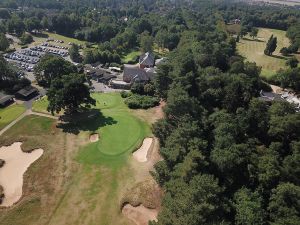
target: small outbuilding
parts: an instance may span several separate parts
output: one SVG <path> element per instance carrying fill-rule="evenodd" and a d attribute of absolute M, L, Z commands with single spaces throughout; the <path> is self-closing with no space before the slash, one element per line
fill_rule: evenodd
<path fill-rule="evenodd" d="M 38 89 L 32 86 L 27 86 L 20 90 L 15 94 L 16 98 L 23 100 L 29 100 L 38 95 L 39 93 Z"/>
<path fill-rule="evenodd" d="M 14 101 L 13 98 L 15 97 L 12 95 L 8 95 L 0 92 L 0 107 L 4 107 L 8 105 Z"/>

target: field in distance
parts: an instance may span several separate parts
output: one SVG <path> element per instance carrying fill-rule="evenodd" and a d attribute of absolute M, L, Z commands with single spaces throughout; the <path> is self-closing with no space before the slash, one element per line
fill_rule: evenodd
<path fill-rule="evenodd" d="M 300 1 L 298 0 L 251 0 L 249 1 L 258 2 L 263 2 L 275 4 L 279 4 L 291 6 L 295 6 L 300 5 Z"/>
<path fill-rule="evenodd" d="M 278 70 L 282 68 L 286 68 L 285 62 L 288 58 L 281 55 L 279 51 L 283 47 L 289 47 L 290 43 L 289 39 L 285 36 L 286 32 L 284 31 L 273 29 L 260 28 L 258 34 L 257 38 L 253 39 L 249 36 L 244 37 L 246 38 L 241 39 L 237 46 L 239 53 L 247 59 L 247 61 L 254 62 L 258 65 L 262 67 L 262 76 L 268 78 L 275 74 Z M 277 37 L 277 47 L 275 51 L 272 56 L 268 56 L 264 55 L 264 51 L 266 44 L 268 40 L 272 34 Z M 298 59 L 300 59 L 299 55 L 297 55 Z"/>

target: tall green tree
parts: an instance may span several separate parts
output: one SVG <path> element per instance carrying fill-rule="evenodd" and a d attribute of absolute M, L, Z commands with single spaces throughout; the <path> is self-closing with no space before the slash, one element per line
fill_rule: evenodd
<path fill-rule="evenodd" d="M 299 224 L 300 218 L 300 200 L 299 202 L 300 196 L 300 187 L 295 185 L 291 183 L 281 183 L 276 188 L 272 190 L 272 194 L 270 198 L 270 202 L 268 208 L 270 215 L 270 224 L 275 225 L 295 225 Z"/>
<path fill-rule="evenodd" d="M 250 35 L 254 40 L 255 36 L 256 38 L 258 34 L 258 29 L 255 27 L 254 26 L 251 30 Z"/>
<path fill-rule="evenodd" d="M 49 104 L 47 110 L 52 113 L 58 113 L 63 110 L 67 113 L 72 113 L 77 112 L 80 107 L 90 107 L 91 105 L 95 105 L 95 99 L 91 98 L 89 88 L 86 84 L 86 77 L 82 74 L 73 73 L 61 76 L 54 79 L 51 83 L 51 85 L 47 93 Z"/>
<path fill-rule="evenodd" d="M 0 51 L 5 51 L 9 46 L 9 42 L 4 33 L 0 33 Z"/>
<path fill-rule="evenodd" d="M 142 32 L 140 39 L 140 43 L 141 51 L 144 52 L 151 52 L 153 48 L 153 38 L 154 37 L 150 36 L 148 32 L 144 32 L 143 34 Z"/>
<path fill-rule="evenodd" d="M 75 44 L 71 44 L 73 45 L 69 48 L 69 54 L 72 61 L 79 63 L 82 61 L 81 56 L 79 52 L 79 46 Z"/>
<path fill-rule="evenodd" d="M 275 50 L 276 50 L 277 46 L 277 37 L 274 37 L 272 34 L 268 41 L 266 45 L 266 47 L 264 51 L 264 54 L 269 56 L 272 55 Z"/>
<path fill-rule="evenodd" d="M 236 212 L 235 221 L 236 219 L 236 224 L 241 225 L 263 225 L 264 223 L 265 212 L 263 208 L 263 200 L 261 196 L 256 192 L 252 192 L 251 190 L 244 188 L 241 189 L 235 193 L 234 199 L 235 203 L 234 204 Z"/>
<path fill-rule="evenodd" d="M 297 58 L 294 56 L 290 58 L 286 61 L 286 65 L 290 67 L 291 68 L 296 68 L 297 67 L 299 62 Z"/>
<path fill-rule="evenodd" d="M 49 87 L 52 81 L 53 80 L 62 76 L 65 75 L 72 73 L 76 73 L 77 72 L 77 68 L 72 63 L 67 61 L 61 57 L 56 56 L 48 54 L 44 56 L 43 56 L 40 61 L 36 66 L 34 70 L 34 74 L 36 79 L 38 83 L 46 87 Z"/>

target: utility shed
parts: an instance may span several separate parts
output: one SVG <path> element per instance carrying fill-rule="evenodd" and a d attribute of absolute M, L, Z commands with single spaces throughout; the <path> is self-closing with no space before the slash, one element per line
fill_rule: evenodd
<path fill-rule="evenodd" d="M 1 92 L 0 93 L 0 107 L 4 107 L 13 102 L 13 100 L 14 96 L 12 95 L 8 95 Z"/>
<path fill-rule="evenodd" d="M 15 96 L 16 96 L 16 98 L 23 100 L 29 100 L 36 96 L 37 95 L 39 94 L 38 89 L 32 86 L 28 86 L 18 91 Z"/>

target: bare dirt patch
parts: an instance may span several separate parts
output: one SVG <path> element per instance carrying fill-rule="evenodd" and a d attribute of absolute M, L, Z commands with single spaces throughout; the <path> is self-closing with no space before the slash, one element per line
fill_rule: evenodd
<path fill-rule="evenodd" d="M 91 134 L 89 138 L 90 142 L 92 142 L 93 143 L 98 141 L 99 139 L 99 134 L 98 133 L 95 133 Z"/>
<path fill-rule="evenodd" d="M 163 109 L 166 104 L 164 101 L 161 101 L 159 105 L 157 106 L 146 110 L 142 109 L 135 110 L 131 110 L 132 113 L 141 119 L 149 123 L 149 124 L 153 124 L 154 123 L 158 120 L 163 118 L 164 116 L 164 114 Z"/>
<path fill-rule="evenodd" d="M 5 160 L 6 164 L 0 169 L 0 183 L 4 190 L 4 198 L 2 202 L 1 206 L 7 207 L 11 206 L 15 203 L 20 199 L 22 195 L 23 179 L 23 175 L 31 164 L 41 157 L 43 153 L 43 149 L 37 149 L 29 153 L 24 153 L 21 148 L 21 142 L 17 142 L 9 146 L 5 146 L 0 148 L 0 158 Z"/>
<path fill-rule="evenodd" d="M 154 209 L 149 209 L 145 207 L 142 205 L 135 207 L 134 207 L 129 204 L 127 204 L 123 207 L 122 212 L 127 218 L 131 220 L 137 225 L 148 225 L 148 222 L 151 221 L 157 221 L 158 210 Z"/>
<path fill-rule="evenodd" d="M 153 145 L 153 138 L 145 138 L 141 147 L 133 153 L 133 157 L 139 162 L 147 162 L 147 158 L 148 152 L 151 148 Z"/>

